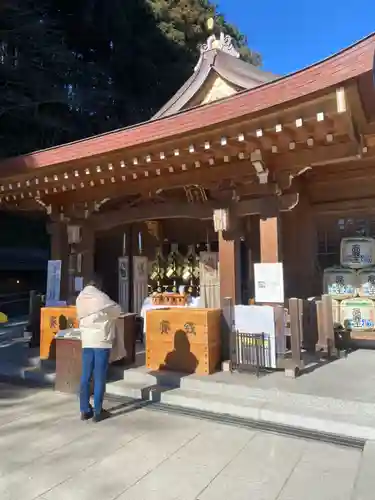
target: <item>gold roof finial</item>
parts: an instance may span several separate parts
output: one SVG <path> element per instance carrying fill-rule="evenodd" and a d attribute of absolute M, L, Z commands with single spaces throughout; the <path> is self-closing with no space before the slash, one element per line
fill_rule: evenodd
<path fill-rule="evenodd" d="M 206 20 L 206 27 L 209 33 L 212 33 L 208 37 L 206 42 L 199 47 L 200 49 L 201 56 L 195 68 L 195 72 L 200 66 L 201 61 L 204 54 L 212 50 L 219 50 L 235 57 L 239 59 L 240 55 L 233 45 L 231 35 L 225 35 L 223 31 L 220 31 L 220 36 L 218 37 L 216 36 L 215 31 L 219 32 L 220 26 L 216 25 L 215 27 L 215 17 L 211 17 Z"/>
<path fill-rule="evenodd" d="M 212 32 L 214 29 L 214 23 L 215 25 L 214 19 L 215 18 L 211 17 L 206 21 L 206 25 L 209 32 Z"/>

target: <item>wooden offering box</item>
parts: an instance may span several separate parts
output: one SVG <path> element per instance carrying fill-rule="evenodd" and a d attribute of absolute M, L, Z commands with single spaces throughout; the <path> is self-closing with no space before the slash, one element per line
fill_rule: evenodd
<path fill-rule="evenodd" d="M 146 367 L 153 370 L 171 370 L 184 373 L 210 374 L 217 370 L 221 360 L 220 337 L 221 309 L 200 309 L 184 307 L 180 308 L 158 309 L 147 311 L 146 350 Z"/>
<path fill-rule="evenodd" d="M 56 359 L 56 347 L 55 334 L 59 331 L 71 328 L 78 328 L 78 323 L 76 315 L 76 306 L 69 307 L 47 308 L 41 308 L 41 327 L 40 350 L 40 357 L 42 360 L 51 359 Z M 114 340 L 111 355 L 111 362 L 123 361 L 123 363 L 130 364 L 134 363 L 135 359 L 136 327 L 136 314 L 124 314 L 116 321 L 116 336 Z"/>
<path fill-rule="evenodd" d="M 57 332 L 63 330 L 70 328 L 78 328 L 78 323 L 76 317 L 76 309 L 74 305 L 70 307 L 46 307 L 41 309 L 40 345 L 40 357 L 42 360 L 51 359 L 55 359 L 56 356 L 54 339 Z"/>

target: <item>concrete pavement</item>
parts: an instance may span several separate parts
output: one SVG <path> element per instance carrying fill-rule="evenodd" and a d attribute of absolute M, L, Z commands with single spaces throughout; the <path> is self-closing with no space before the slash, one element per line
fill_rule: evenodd
<path fill-rule="evenodd" d="M 5 500 L 198 500 L 247 500 L 251 498 L 261 500 L 330 500 L 373 500 L 374 483 L 372 470 L 374 451 L 370 442 L 366 446 L 365 451 L 292 438 L 165 413 L 155 412 L 129 404 L 112 406 L 113 418 L 99 424 L 83 423 L 77 419 L 77 402 L 75 397 L 53 393 L 49 390 L 39 390 L 0 385 L 0 499 Z"/>
<path fill-rule="evenodd" d="M 149 372 L 145 367 L 118 369 L 112 382 L 107 385 L 109 395 L 138 399 L 159 401 L 164 405 L 190 412 L 200 411 L 244 419 L 266 429 L 288 427 L 287 431 L 298 432 L 302 435 L 325 434 L 327 439 L 332 441 L 355 440 L 375 440 L 375 351 L 359 350 L 340 360 L 318 367 L 313 371 L 294 380 L 288 379 L 280 372 L 270 373 L 258 379 L 254 376 L 235 373 L 221 372 L 208 377 L 186 376 L 171 373 Z M 47 363 L 40 367 L 37 350 L 30 350 L 24 340 L 22 324 L 13 325 L 0 329 L 0 380 L 9 382 L 20 380 L 34 384 L 53 384 L 55 379 L 54 368 Z"/>

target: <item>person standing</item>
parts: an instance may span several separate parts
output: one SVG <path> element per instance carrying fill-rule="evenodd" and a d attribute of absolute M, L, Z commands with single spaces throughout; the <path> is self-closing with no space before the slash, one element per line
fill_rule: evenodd
<path fill-rule="evenodd" d="M 109 298 L 101 289 L 99 279 L 94 279 L 89 282 L 79 294 L 76 301 L 76 307 L 82 345 L 82 372 L 80 386 L 80 404 L 81 420 L 88 420 L 92 418 L 95 423 L 109 416 L 103 409 L 103 401 L 105 392 L 107 372 L 109 363 L 110 353 L 115 334 L 115 323 L 121 312 L 120 306 Z M 92 377 L 94 382 L 94 408 L 90 405 L 91 383 Z"/>

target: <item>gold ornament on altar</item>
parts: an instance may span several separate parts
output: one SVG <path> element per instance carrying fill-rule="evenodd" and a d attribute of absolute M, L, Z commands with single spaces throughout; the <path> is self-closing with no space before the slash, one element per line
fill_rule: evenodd
<path fill-rule="evenodd" d="M 205 190 L 202 186 L 198 185 L 189 185 L 184 187 L 185 192 L 187 199 L 189 203 L 203 203 L 207 201 L 207 195 Z"/>
<path fill-rule="evenodd" d="M 162 247 L 157 247 L 156 257 L 154 261 L 151 265 L 150 278 L 151 283 L 150 287 L 152 292 L 156 291 L 161 293 L 162 289 L 162 281 L 164 277 L 165 273 L 165 261 L 162 252 Z"/>
<path fill-rule="evenodd" d="M 182 279 L 185 285 L 189 285 L 188 287 L 188 291 L 190 294 L 193 293 L 195 285 L 195 281 L 199 276 L 199 262 L 193 245 L 188 246 L 188 252 L 186 258 L 184 259 L 182 271 Z"/>
<path fill-rule="evenodd" d="M 158 279 L 162 279 L 164 275 L 164 268 L 165 264 L 163 256 L 161 247 L 158 247 L 157 249 L 155 262 L 153 262 L 151 266 L 151 271 L 150 278 L 153 282 L 154 281 Z"/>
<path fill-rule="evenodd" d="M 167 260 L 166 273 L 166 277 L 169 279 L 175 279 L 181 276 L 182 269 L 181 265 L 182 257 L 178 250 L 178 244 L 171 244 L 171 250 L 168 256 Z"/>
<path fill-rule="evenodd" d="M 149 234 L 154 237 L 158 240 L 160 240 L 160 223 L 157 221 L 146 221 L 146 223 L 145 223 Z"/>

